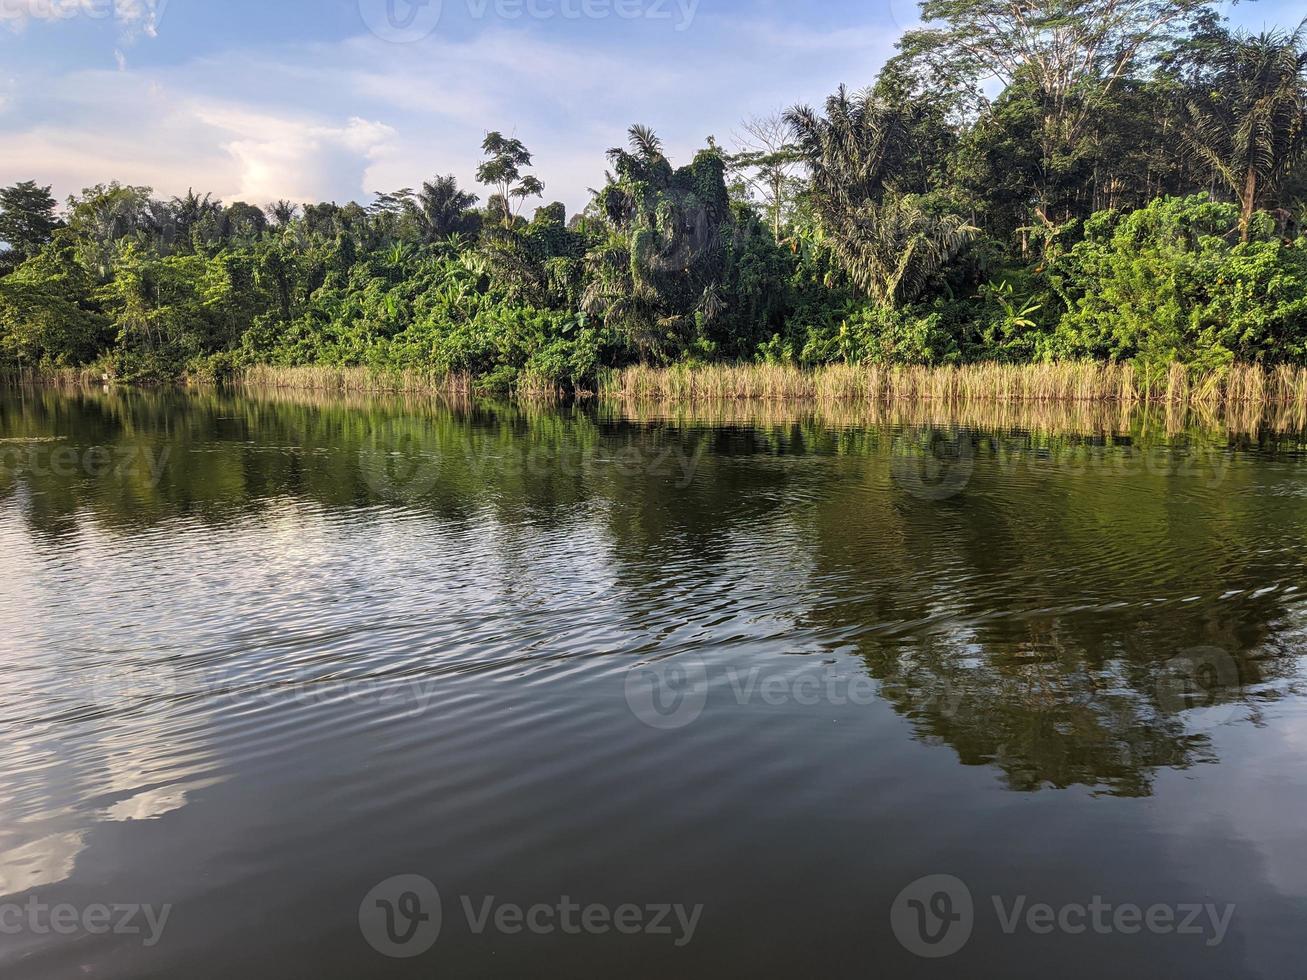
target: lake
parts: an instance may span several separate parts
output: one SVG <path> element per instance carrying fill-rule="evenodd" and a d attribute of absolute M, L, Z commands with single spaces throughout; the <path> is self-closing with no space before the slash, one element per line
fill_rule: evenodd
<path fill-rule="evenodd" d="M 1301 976 L 1307 908 L 1307 699 L 1307 448 L 1298 418 L 1190 418 L 1109 407 L 894 409 L 818 406 L 541 406 L 283 394 L 23 390 L 0 392 L 0 969 L 5 978 L 957 976 Z"/>

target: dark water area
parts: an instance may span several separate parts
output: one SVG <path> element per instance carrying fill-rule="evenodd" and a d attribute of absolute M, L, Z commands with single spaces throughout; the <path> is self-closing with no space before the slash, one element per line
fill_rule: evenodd
<path fill-rule="evenodd" d="M 542 408 L 280 395 L 27 391 L 0 392 L 0 977 L 11 978 L 883 976 L 1096 977 L 1106 975 L 1301 977 L 1307 930 L 1307 699 L 1307 442 L 1285 425 L 1088 412 L 866 418 L 795 409 Z"/>

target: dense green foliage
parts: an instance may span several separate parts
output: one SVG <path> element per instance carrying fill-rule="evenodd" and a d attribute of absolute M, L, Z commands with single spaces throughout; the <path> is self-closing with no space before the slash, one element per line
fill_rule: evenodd
<path fill-rule="evenodd" d="M 693 360 L 939 363 L 1094 358 L 1199 364 L 1307 360 L 1307 241 L 1299 235 L 1307 193 L 1307 45 L 1304 33 L 1232 36 L 1195 0 L 1149 0 L 1127 12 L 1098 0 L 1029 5 L 1006 0 L 928 0 L 929 29 L 911 33 L 871 88 L 748 124 L 738 153 L 712 141 L 683 167 L 672 164 L 652 130 L 632 126 L 629 146 L 610 151 L 608 181 L 570 221 L 559 203 L 523 215 L 525 201 L 545 193 L 526 146 L 495 131 L 486 135 L 478 178 L 490 191 L 486 205 L 447 176 L 378 196 L 372 204 L 224 204 L 197 192 L 162 202 L 146 188 L 109 184 L 86 189 L 60 212 L 48 189 L 30 180 L 0 191 L 0 368 L 86 367 L 125 379 L 214 378 L 249 364 L 363 366 L 469 376 L 488 389 L 587 389 L 605 368 Z"/>

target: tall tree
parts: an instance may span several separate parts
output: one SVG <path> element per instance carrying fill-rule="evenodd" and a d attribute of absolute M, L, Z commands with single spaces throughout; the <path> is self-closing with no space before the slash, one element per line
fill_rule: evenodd
<path fill-rule="evenodd" d="M 1246 242 L 1249 238 L 1252 216 L 1260 201 L 1279 190 L 1291 177 L 1307 150 L 1307 21 L 1293 33 L 1272 32 L 1234 36 L 1218 57 L 1215 74 L 1209 89 L 1188 103 L 1189 125 L 1183 132 L 1186 144 L 1197 159 L 1238 198 L 1241 206 L 1241 239 Z"/>
<path fill-rule="evenodd" d="M 790 128 L 782 113 L 756 117 L 746 120 L 735 137 L 739 152 L 726 158 L 732 173 L 743 179 L 752 192 L 759 196 L 770 219 L 774 237 L 779 240 L 784 219 L 801 186 L 797 173 L 803 157 L 792 141 Z"/>
<path fill-rule="evenodd" d="M 1211 15 L 1212 0 L 921 0 L 921 16 L 926 28 L 908 32 L 900 42 L 901 60 L 920 73 L 945 84 L 971 88 L 975 93 L 986 80 L 996 80 L 1006 87 L 1022 83 L 1031 86 L 1041 123 L 1032 136 L 1041 150 L 1041 175 L 1033 191 L 1035 216 L 1047 226 L 1069 216 L 1050 213 L 1060 180 L 1077 180 L 1076 163 L 1093 148 L 1092 125 L 1124 79 Z"/>
<path fill-rule="evenodd" d="M 31 180 L 0 189 L 0 243 L 7 243 L 8 252 L 0 252 L 0 269 L 32 257 L 49 241 L 58 225 L 55 198 L 51 195 L 49 186 L 41 187 Z"/>
<path fill-rule="evenodd" d="M 202 198 L 189 188 L 185 197 L 174 197 L 169 204 L 170 228 L 165 229 L 165 236 L 172 235 L 184 246 L 190 245 L 194 234 L 198 231 L 206 230 L 216 234 L 219 230 L 223 208 L 222 202 L 214 199 L 211 193 L 205 193 Z"/>
<path fill-rule="evenodd" d="M 159 237 L 169 220 L 169 209 L 151 198 L 152 189 L 148 187 L 123 185 L 115 181 L 85 189 L 80 196 L 70 197 L 68 202 L 67 223 L 76 241 L 81 263 L 104 280 L 111 275 L 114 257 L 122 240 L 128 238 L 141 241 Z"/>
<path fill-rule="evenodd" d="M 503 207 L 503 222 L 505 227 L 511 226 L 522 203 L 526 198 L 543 196 L 544 184 L 533 175 L 522 173 L 523 169 L 532 166 L 532 155 L 519 139 L 505 137 L 497 131 L 488 133 L 482 143 L 482 149 L 487 159 L 477 168 L 477 182 L 496 188 L 498 198 Z M 515 199 L 519 202 L 516 208 L 510 203 Z"/>
<path fill-rule="evenodd" d="M 476 232 L 477 217 L 471 210 L 478 200 L 476 195 L 460 189 L 454 175 L 443 175 L 424 182 L 421 189 L 415 196 L 415 205 L 424 240 L 431 243 L 456 234 L 471 234 Z"/>
<path fill-rule="evenodd" d="M 647 126 L 635 125 L 628 130 L 628 148 L 612 148 L 608 154 L 616 175 L 596 196 L 595 206 L 607 236 L 586 255 L 587 283 L 580 305 L 583 312 L 601 319 L 620 334 L 643 356 L 664 361 L 678 355 L 704 336 L 725 307 L 720 294 L 728 260 L 724 234 L 730 227 L 730 204 L 724 178 L 725 164 L 719 152 L 703 150 L 689 165 L 676 170 L 664 154 L 661 141 Z"/>
<path fill-rule="evenodd" d="M 881 306 L 891 307 L 917 299 L 944 265 L 968 244 L 976 232 L 961 216 L 932 209 L 916 195 L 901 193 L 893 183 L 909 144 L 907 120 L 901 108 L 868 91 L 851 98 L 843 87 L 827 100 L 824 118 L 806 105 L 791 109 L 786 118 L 805 157 L 811 178 L 813 207 L 839 264 L 857 287 Z"/>
<path fill-rule="evenodd" d="M 221 235 L 224 240 L 256 240 L 267 230 L 268 224 L 267 218 L 262 210 L 245 202 L 238 201 L 227 207 L 222 214 L 220 224 Z"/>
<path fill-rule="evenodd" d="M 880 199 L 895 172 L 897 159 L 904 145 L 904 119 L 897 109 L 875 98 L 872 92 L 866 91 L 853 95 L 843 86 L 825 102 L 825 117 L 808 106 L 796 106 L 785 115 L 810 173 L 813 194 L 830 214 L 835 209 L 850 211 L 868 201 Z"/>

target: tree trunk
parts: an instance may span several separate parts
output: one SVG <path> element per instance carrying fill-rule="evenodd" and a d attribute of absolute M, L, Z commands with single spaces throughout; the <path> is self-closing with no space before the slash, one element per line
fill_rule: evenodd
<path fill-rule="evenodd" d="M 780 232 L 781 224 L 782 196 L 784 188 L 783 177 L 778 175 L 773 184 L 773 224 L 774 238 L 778 243 L 781 238 Z"/>
<path fill-rule="evenodd" d="M 1240 226 L 1242 242 L 1247 243 L 1250 237 L 1250 229 L 1255 207 L 1257 184 L 1257 175 L 1255 170 L 1251 165 L 1248 169 L 1242 196 L 1242 210 Z"/>

